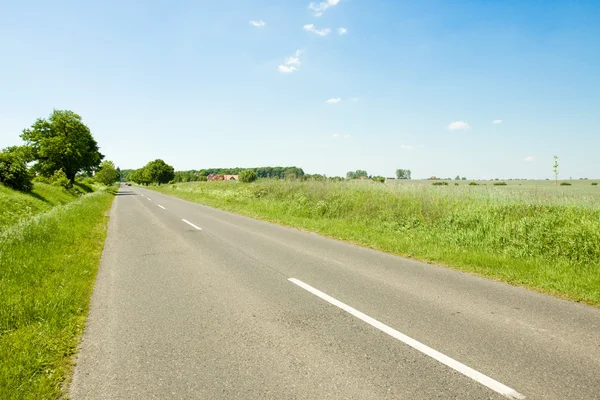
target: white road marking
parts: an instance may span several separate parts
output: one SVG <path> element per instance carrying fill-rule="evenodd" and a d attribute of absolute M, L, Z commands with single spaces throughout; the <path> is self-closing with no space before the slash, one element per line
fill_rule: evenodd
<path fill-rule="evenodd" d="M 167 209 L 161 205 L 157 205 L 161 208 L 163 209 Z"/>
<path fill-rule="evenodd" d="M 193 227 L 198 230 L 202 230 L 201 228 L 193 224 L 185 219 L 182 219 L 182 221 Z"/>
<path fill-rule="evenodd" d="M 148 200 L 151 201 L 151 199 L 147 197 Z"/>
<path fill-rule="evenodd" d="M 498 393 L 510 399 L 525 399 L 525 396 L 497 381 L 455 360 L 411 338 L 375 319 L 349 306 L 301 281 L 294 278 L 288 278 L 289 281 L 328 302 L 336 306 L 376 328 L 400 341 L 438 361 Z"/>

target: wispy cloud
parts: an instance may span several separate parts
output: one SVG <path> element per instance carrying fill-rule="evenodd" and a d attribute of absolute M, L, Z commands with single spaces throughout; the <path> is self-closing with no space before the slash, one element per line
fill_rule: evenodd
<path fill-rule="evenodd" d="M 410 151 L 415 149 L 415 146 L 411 145 L 405 145 L 403 144 L 399 147 L 401 147 L 401 149 Z"/>
<path fill-rule="evenodd" d="M 341 134 L 339 133 L 334 133 L 332 136 L 332 137 L 337 138 L 341 137 Z"/>
<path fill-rule="evenodd" d="M 337 29 L 337 31 L 339 35 L 343 35 L 347 34 L 348 31 L 347 28 L 341 27 Z"/>
<path fill-rule="evenodd" d="M 359 98 L 357 97 L 352 97 L 354 98 L 349 98 L 348 101 L 351 102 L 358 102 L 359 100 Z"/>
<path fill-rule="evenodd" d="M 303 26 L 304 31 L 305 30 L 314 33 L 320 36 L 325 36 L 331 32 L 331 29 L 328 28 L 316 29 L 314 24 L 307 24 Z"/>
<path fill-rule="evenodd" d="M 333 6 L 335 6 L 340 3 L 341 0 L 326 0 L 328 1 L 318 2 L 320 3 L 311 2 L 308 7 L 310 9 L 313 11 L 315 16 L 319 16 L 323 15 L 324 11 Z"/>
<path fill-rule="evenodd" d="M 497 119 L 495 120 L 493 120 L 492 123 L 495 124 L 502 124 L 503 120 Z"/>
<path fill-rule="evenodd" d="M 286 57 L 284 64 L 279 65 L 278 68 L 279 72 L 284 73 L 291 73 L 297 71 L 297 70 L 301 63 L 300 58 L 299 58 L 302 53 L 302 51 L 301 50 L 297 50 L 292 56 Z"/>
<path fill-rule="evenodd" d="M 466 131 L 470 129 L 472 129 L 471 128 L 467 122 L 461 121 L 456 121 L 454 122 L 453 122 L 448 125 L 448 129 L 452 131 L 460 131 L 458 130 Z"/>
<path fill-rule="evenodd" d="M 261 20 L 257 21 L 253 20 L 248 22 L 250 23 L 249 24 L 255 27 L 259 27 L 260 28 L 265 26 L 267 24 L 263 21 Z"/>
<path fill-rule="evenodd" d="M 531 162 L 535 160 L 535 157 L 533 156 L 528 156 L 524 158 L 524 161 L 527 162 Z"/>
<path fill-rule="evenodd" d="M 340 102 L 341 100 L 341 98 L 331 98 L 327 100 L 326 99 L 326 103 L 331 104 L 335 104 Z"/>

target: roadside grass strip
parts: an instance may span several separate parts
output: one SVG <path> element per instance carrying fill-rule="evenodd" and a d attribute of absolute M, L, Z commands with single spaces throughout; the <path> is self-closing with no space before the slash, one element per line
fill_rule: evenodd
<path fill-rule="evenodd" d="M 0 399 L 50 399 L 63 397 L 63 389 L 70 377 L 73 360 L 86 320 L 90 299 L 104 243 L 108 218 L 106 214 L 113 200 L 113 195 L 107 192 L 96 192 L 81 197 L 71 203 L 53 208 L 49 211 L 19 222 L 0 232 Z"/>

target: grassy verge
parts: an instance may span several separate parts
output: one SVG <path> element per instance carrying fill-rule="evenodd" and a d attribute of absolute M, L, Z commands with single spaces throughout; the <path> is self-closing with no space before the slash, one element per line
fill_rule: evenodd
<path fill-rule="evenodd" d="M 597 192 L 569 192 L 553 189 L 483 186 L 461 186 L 433 187 L 429 184 L 417 185 L 385 185 L 372 183 L 294 182 L 262 180 L 252 184 L 242 184 L 221 182 L 168 185 L 151 189 L 188 200 L 310 231 L 384 251 L 440 264 L 594 305 L 600 305 L 600 204 Z"/>
<path fill-rule="evenodd" d="M 106 234 L 107 212 L 114 196 L 106 192 L 97 192 L 75 199 L 69 194 L 58 194 L 54 200 L 41 200 L 35 197 L 19 197 L 19 201 L 37 206 L 30 214 L 38 214 L 28 218 L 16 218 L 17 222 L 4 227 L 0 233 L 0 399 L 37 399 L 62 397 L 61 386 L 71 372 L 71 357 L 75 351 L 84 326 L 91 294 Z M 55 207 L 45 213 L 39 211 L 64 202 L 68 204 Z"/>
<path fill-rule="evenodd" d="M 60 186 L 56 186 L 39 182 L 35 182 L 32 192 L 26 193 L 15 191 L 0 184 L 0 231 L 1 231 L 20 221 L 25 220 L 35 215 L 49 210 L 58 205 L 63 205 L 75 200 L 83 194 L 93 191 L 91 187 L 81 183 L 76 183 L 72 189 L 66 190 Z"/>

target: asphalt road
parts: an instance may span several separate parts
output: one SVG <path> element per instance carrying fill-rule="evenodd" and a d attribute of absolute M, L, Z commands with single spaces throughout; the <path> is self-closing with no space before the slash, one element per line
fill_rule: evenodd
<path fill-rule="evenodd" d="M 444 268 L 432 266 L 194 204 L 148 190 L 123 186 L 113 204 L 108 234 L 86 328 L 70 391 L 72 399 L 320 399 L 337 398 L 368 399 L 492 399 L 515 398 L 542 399 L 600 399 L 600 310 Z"/>

